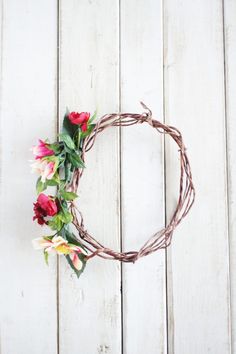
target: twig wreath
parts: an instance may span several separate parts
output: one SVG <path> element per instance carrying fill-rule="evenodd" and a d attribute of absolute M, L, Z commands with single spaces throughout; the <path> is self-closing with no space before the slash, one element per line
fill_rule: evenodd
<path fill-rule="evenodd" d="M 33 170 L 38 172 L 40 176 L 37 181 L 36 188 L 38 196 L 37 200 L 34 204 L 34 215 L 33 220 L 37 220 L 38 224 L 48 226 L 54 231 L 53 235 L 44 236 L 33 240 L 34 248 L 43 250 L 46 263 L 48 263 L 48 256 L 52 253 L 65 256 L 68 262 L 79 278 L 88 260 L 95 256 L 126 262 L 134 262 L 140 258 L 170 245 L 173 233 L 176 227 L 187 214 L 193 204 L 195 196 L 195 190 L 193 185 L 190 165 L 181 133 L 174 127 L 166 125 L 152 118 L 152 113 L 146 105 L 141 102 L 142 107 L 146 110 L 143 114 L 130 113 L 116 113 L 103 115 L 94 125 L 95 114 L 90 118 L 90 113 L 84 112 L 80 113 L 76 112 L 67 113 L 64 118 L 62 131 L 57 142 L 51 143 L 39 139 L 39 145 L 32 148 L 36 160 L 32 166 Z M 82 214 L 76 206 L 77 191 L 85 166 L 85 155 L 94 145 L 97 135 L 109 127 L 130 126 L 139 123 L 147 123 L 160 133 L 169 135 L 178 144 L 180 160 L 180 171 L 179 194 L 177 205 L 173 215 L 167 226 L 150 237 L 139 251 L 118 252 L 105 247 L 93 237 L 89 233 L 85 228 Z M 43 194 L 44 190 L 52 186 L 57 188 L 54 196 Z M 72 223 L 78 232 L 77 237 L 71 229 Z"/>

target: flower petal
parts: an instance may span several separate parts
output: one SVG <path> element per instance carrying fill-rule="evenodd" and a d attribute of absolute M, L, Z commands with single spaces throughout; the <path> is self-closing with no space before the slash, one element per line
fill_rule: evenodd
<path fill-rule="evenodd" d="M 51 246 L 52 242 L 51 241 L 46 239 L 42 237 L 38 237 L 40 238 L 33 239 L 32 242 L 34 248 L 37 249 L 44 249 Z"/>
<path fill-rule="evenodd" d="M 71 260 L 73 265 L 78 271 L 82 269 L 83 265 L 82 261 L 79 258 L 78 254 L 75 252 L 74 252 L 69 255 L 69 256 Z"/>

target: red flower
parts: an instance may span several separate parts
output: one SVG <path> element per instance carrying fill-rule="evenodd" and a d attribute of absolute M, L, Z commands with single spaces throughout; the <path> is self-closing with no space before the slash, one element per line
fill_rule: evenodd
<path fill-rule="evenodd" d="M 48 216 L 54 216 L 58 211 L 58 209 L 55 201 L 53 198 L 42 193 L 38 196 L 36 204 L 35 202 L 34 205 L 34 210 L 35 214 L 33 218 L 33 220 L 36 220 L 37 218 L 37 222 L 41 225 L 45 224 L 47 223 L 44 218 Z"/>
<path fill-rule="evenodd" d="M 68 117 L 68 118 L 72 124 L 79 125 L 81 126 L 81 129 L 84 133 L 87 129 L 87 123 L 90 117 L 90 113 L 86 112 L 80 112 L 82 113 L 75 112 L 71 112 Z"/>

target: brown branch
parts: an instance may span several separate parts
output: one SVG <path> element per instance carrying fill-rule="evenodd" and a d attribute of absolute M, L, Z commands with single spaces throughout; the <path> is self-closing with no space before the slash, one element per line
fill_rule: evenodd
<path fill-rule="evenodd" d="M 71 202 L 71 210 L 73 217 L 73 222 L 79 234 L 78 241 L 86 248 L 89 253 L 88 259 L 97 256 L 106 259 L 112 259 L 124 262 L 134 262 L 140 258 L 161 249 L 168 247 L 171 243 L 172 236 L 175 229 L 182 220 L 187 214 L 192 206 L 195 198 L 195 191 L 192 180 L 192 175 L 189 160 L 187 156 L 185 147 L 181 133 L 174 127 L 166 125 L 152 118 L 152 113 L 148 107 L 141 102 L 141 104 L 147 112 L 142 114 L 126 113 L 120 113 L 106 114 L 100 118 L 91 134 L 85 138 L 82 150 L 82 159 L 85 160 L 85 155 L 94 145 L 97 135 L 109 127 L 116 126 L 120 126 L 124 127 L 140 123 L 147 123 L 160 133 L 169 135 L 175 141 L 178 146 L 180 155 L 180 174 L 179 195 L 176 208 L 167 226 L 150 237 L 147 242 L 143 245 L 139 251 L 119 252 L 114 251 L 102 245 L 85 230 L 84 226 L 82 213 L 77 208 L 75 204 Z M 69 189 L 76 192 L 83 173 L 83 169 L 77 169 L 74 174 Z"/>

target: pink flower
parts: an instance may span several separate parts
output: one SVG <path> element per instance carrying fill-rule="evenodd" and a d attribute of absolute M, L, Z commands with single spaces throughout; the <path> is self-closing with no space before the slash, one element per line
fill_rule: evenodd
<path fill-rule="evenodd" d="M 37 146 L 33 146 L 32 150 L 34 155 L 37 156 L 34 158 L 38 159 L 42 158 L 46 156 L 49 156 L 54 155 L 54 151 L 49 148 L 47 143 L 39 139 L 39 144 Z"/>
<path fill-rule="evenodd" d="M 47 237 L 40 237 L 38 238 L 37 238 L 33 240 L 32 241 L 32 242 L 34 249 L 47 249 L 51 247 L 52 243 L 52 241 L 51 240 L 46 238 Z"/>
<path fill-rule="evenodd" d="M 46 237 L 42 237 L 34 239 L 32 242 L 35 249 L 43 249 L 44 251 L 45 252 L 54 254 L 65 255 L 69 255 L 73 265 L 77 270 L 81 270 L 83 266 L 83 264 L 78 255 L 80 253 L 84 253 L 82 254 L 86 255 L 86 253 L 83 249 L 78 246 L 71 244 L 61 236 L 55 236 L 51 239 L 50 239 Z"/>
<path fill-rule="evenodd" d="M 80 112 L 82 113 L 75 112 L 71 112 L 68 117 L 72 124 L 79 125 L 81 126 L 81 129 L 84 133 L 87 129 L 87 123 L 90 117 L 90 113 L 86 112 Z"/>
<path fill-rule="evenodd" d="M 48 180 L 52 179 L 57 169 L 59 163 L 58 158 L 55 157 L 53 161 L 52 161 L 45 159 L 39 159 L 34 163 L 31 165 L 32 169 L 33 172 L 37 172 L 41 177 L 41 181 L 44 183 L 46 180 L 47 178 Z"/>

